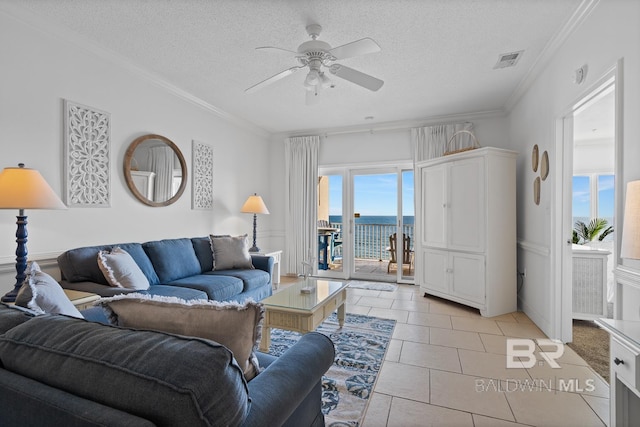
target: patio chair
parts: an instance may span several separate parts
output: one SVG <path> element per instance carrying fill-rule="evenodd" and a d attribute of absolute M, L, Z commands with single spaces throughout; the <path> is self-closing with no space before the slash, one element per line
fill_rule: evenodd
<path fill-rule="evenodd" d="M 402 261 L 403 265 L 409 265 L 409 275 L 411 275 L 412 267 L 413 260 L 411 247 L 410 242 L 410 237 L 403 233 L 402 238 L 402 252 L 403 256 Z M 393 234 L 389 236 L 389 241 L 390 245 L 388 249 L 390 253 L 390 259 L 388 265 L 387 271 L 389 274 L 390 270 L 391 264 L 397 264 L 397 249 L 396 245 L 397 239 L 397 234 L 393 232 Z"/>

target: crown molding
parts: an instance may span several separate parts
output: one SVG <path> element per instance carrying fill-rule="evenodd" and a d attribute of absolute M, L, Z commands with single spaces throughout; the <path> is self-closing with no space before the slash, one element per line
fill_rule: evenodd
<path fill-rule="evenodd" d="M 250 122 L 233 115 L 174 85 L 157 75 L 137 65 L 129 59 L 115 52 L 87 39 L 70 29 L 50 22 L 43 17 L 14 4 L 0 3 L 0 11 L 14 20 L 48 36 L 52 36 L 62 41 L 78 47 L 88 53 L 117 65 L 139 78 L 149 82 L 171 94 L 216 116 L 226 121 L 261 137 L 268 138 L 271 133 L 260 127 Z"/>
<path fill-rule="evenodd" d="M 551 60 L 551 59 L 572 33 L 588 18 L 599 2 L 601 0 L 583 0 L 571 17 L 559 31 L 551 38 L 524 77 L 520 82 L 505 104 L 505 110 L 509 112 L 530 88 Z"/>
<path fill-rule="evenodd" d="M 448 115 L 434 116 L 426 118 L 388 122 L 383 122 L 376 124 L 350 126 L 331 128 L 319 128 L 276 133 L 272 134 L 272 140 L 280 141 L 284 138 L 295 137 L 310 135 L 320 135 L 326 137 L 334 135 L 358 133 L 375 133 L 388 131 L 407 130 L 414 128 L 446 123 L 456 123 L 481 119 L 503 117 L 507 117 L 507 111 L 500 109 Z"/>

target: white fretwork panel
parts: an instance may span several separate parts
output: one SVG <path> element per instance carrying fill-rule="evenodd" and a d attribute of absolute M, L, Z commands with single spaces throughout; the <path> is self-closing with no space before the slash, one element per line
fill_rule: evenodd
<path fill-rule="evenodd" d="M 213 209 L 213 148 L 209 145 L 194 140 L 192 146 L 193 156 L 192 209 Z"/>
<path fill-rule="evenodd" d="M 65 100 L 64 105 L 64 133 L 65 155 L 65 199 L 67 206 L 72 207 L 110 207 L 110 114 L 93 108 Z"/>

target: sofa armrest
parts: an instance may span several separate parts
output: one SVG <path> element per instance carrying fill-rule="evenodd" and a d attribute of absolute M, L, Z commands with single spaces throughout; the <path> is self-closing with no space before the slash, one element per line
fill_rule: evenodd
<path fill-rule="evenodd" d="M 274 261 L 273 257 L 266 256 L 260 255 L 251 255 L 252 261 L 253 266 L 258 269 L 265 271 L 271 275 L 273 271 L 274 265 Z"/>
<path fill-rule="evenodd" d="M 299 341 L 290 348 L 256 377 L 248 383 L 250 397 L 252 401 L 250 411 L 243 425 L 248 426 L 270 426 L 283 425 L 300 404 L 321 379 L 334 361 L 335 353 L 333 342 L 326 336 L 316 332 L 311 332 L 301 337 Z M 318 396 L 318 408 L 321 408 L 321 396 Z"/>

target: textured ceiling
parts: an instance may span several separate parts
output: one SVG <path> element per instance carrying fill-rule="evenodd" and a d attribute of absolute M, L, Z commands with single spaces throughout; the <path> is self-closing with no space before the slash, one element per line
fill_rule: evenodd
<path fill-rule="evenodd" d="M 81 37 L 127 59 L 137 66 L 226 113 L 272 133 L 341 128 L 503 110 L 539 59 L 545 48 L 563 28 L 581 4 L 581 0 L 283 0 L 264 1 L 230 0 L 0 0 L 25 10 L 50 24 L 66 27 Z M 246 88 L 297 63 L 288 53 L 256 51 L 255 47 L 268 45 L 293 50 L 308 38 L 304 27 L 316 22 L 324 27 L 320 39 L 334 47 L 365 37 L 371 37 L 381 46 L 382 52 L 344 60 L 339 62 L 384 80 L 385 84 L 378 92 L 371 92 L 334 76 L 336 87 L 323 92 L 321 102 L 311 106 L 305 106 L 304 72 L 296 73 L 254 93 L 243 93 Z M 524 50 L 524 54 L 516 67 L 494 70 L 499 54 Z"/>

